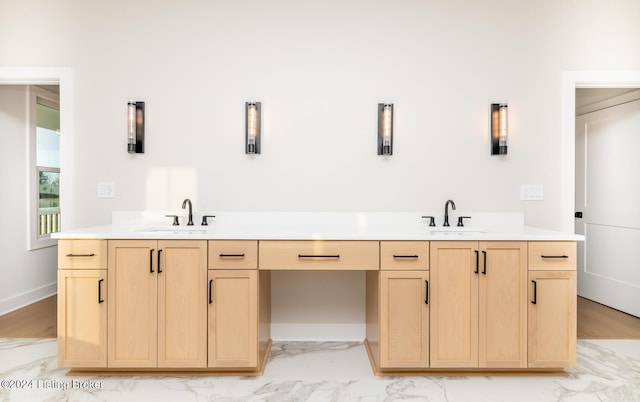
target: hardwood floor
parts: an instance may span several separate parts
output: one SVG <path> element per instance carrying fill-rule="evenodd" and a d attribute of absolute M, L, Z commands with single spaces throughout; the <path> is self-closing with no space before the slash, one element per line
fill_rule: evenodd
<path fill-rule="evenodd" d="M 577 335 L 578 339 L 640 339 L 640 318 L 625 313 L 581 297 L 578 297 L 577 310 Z"/>
<path fill-rule="evenodd" d="M 578 296 L 577 311 L 577 339 L 640 339 L 640 318 L 635 317 Z M 0 317 L 0 338 L 56 338 L 57 329 L 56 325 L 57 317 L 57 297 L 53 296 L 46 299 Z"/>
<path fill-rule="evenodd" d="M 55 295 L 48 298 L 7 314 L 0 316 L 0 338 L 55 338 L 57 333 L 57 298 Z"/>

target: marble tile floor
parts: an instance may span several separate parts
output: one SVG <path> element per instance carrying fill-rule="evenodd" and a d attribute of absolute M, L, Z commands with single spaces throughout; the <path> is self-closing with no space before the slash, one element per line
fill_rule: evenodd
<path fill-rule="evenodd" d="M 263 377 L 223 377 L 201 376 L 155 377 L 116 377 L 112 376 L 66 377 L 67 369 L 56 368 L 56 339 L 0 339 L 0 401 L 195 401 L 394 401 L 515 401 L 519 402 L 564 401 L 640 401 L 640 340 L 578 340 L 577 368 L 568 369 L 565 376 L 536 375 L 397 377 L 377 377 L 373 376 L 363 344 L 358 342 L 275 342 Z"/>

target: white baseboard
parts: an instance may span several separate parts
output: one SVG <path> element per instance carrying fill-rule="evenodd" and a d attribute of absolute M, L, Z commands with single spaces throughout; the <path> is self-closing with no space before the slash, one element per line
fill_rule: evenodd
<path fill-rule="evenodd" d="M 0 316 L 24 307 L 51 296 L 57 294 L 57 282 L 49 284 L 5 299 L 0 300 Z"/>
<path fill-rule="evenodd" d="M 296 323 L 271 323 L 271 337 L 273 341 L 355 341 L 362 342 L 366 336 L 366 323 L 332 324 Z"/>

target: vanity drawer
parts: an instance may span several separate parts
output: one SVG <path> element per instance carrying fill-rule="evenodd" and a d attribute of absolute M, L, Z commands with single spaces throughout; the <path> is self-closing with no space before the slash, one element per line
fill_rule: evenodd
<path fill-rule="evenodd" d="M 210 240 L 208 248 L 208 269 L 258 269 L 258 242 L 255 240 Z"/>
<path fill-rule="evenodd" d="M 260 241 L 259 248 L 259 268 L 270 270 L 379 270 L 379 243 L 375 241 Z"/>
<path fill-rule="evenodd" d="M 429 241 L 380 241 L 380 264 L 381 270 L 429 270 Z"/>
<path fill-rule="evenodd" d="M 576 270 L 576 265 L 577 247 L 575 242 L 569 242 L 556 241 L 552 242 L 528 242 L 528 270 Z"/>
<path fill-rule="evenodd" d="M 62 239 L 58 241 L 58 269 L 107 269 L 107 241 L 94 239 Z"/>

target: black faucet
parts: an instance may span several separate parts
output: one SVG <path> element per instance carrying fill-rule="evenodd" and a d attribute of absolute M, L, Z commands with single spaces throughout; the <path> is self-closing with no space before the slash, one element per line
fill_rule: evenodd
<path fill-rule="evenodd" d="M 445 211 L 443 227 L 449 227 L 450 225 L 448 219 L 449 219 L 448 210 L 448 206 L 451 205 L 452 209 L 452 210 L 456 210 L 456 208 L 455 203 L 451 200 L 447 200 L 445 204 Z"/>
<path fill-rule="evenodd" d="M 188 204 L 188 221 L 187 225 L 189 226 L 193 226 L 194 225 L 193 221 L 192 208 L 192 202 L 188 198 L 183 201 L 182 208 L 183 210 Z"/>

